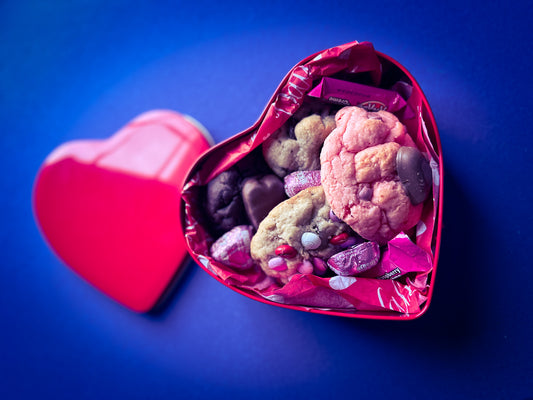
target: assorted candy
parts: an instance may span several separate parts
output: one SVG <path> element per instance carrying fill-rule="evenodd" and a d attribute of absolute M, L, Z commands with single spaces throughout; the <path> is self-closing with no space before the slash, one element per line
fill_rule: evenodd
<path fill-rule="evenodd" d="M 219 230 L 226 231 L 211 246 L 211 258 L 239 271 L 256 265 L 271 279 L 284 286 L 296 275 L 315 275 L 319 277 L 361 277 L 375 279 L 397 279 L 412 272 L 429 270 L 431 263 L 429 255 L 415 244 L 405 233 L 415 226 L 420 219 L 423 206 L 431 191 L 432 175 L 428 160 L 416 147 L 406 128 L 395 115 L 384 109 L 405 109 L 405 101 L 395 92 L 380 90 L 378 94 L 385 105 L 377 108 L 375 104 L 341 107 L 333 117 L 329 105 L 317 112 L 316 107 L 310 115 L 302 115 L 303 109 L 262 144 L 262 157 L 270 169 L 247 177 L 233 167 L 218 175 L 207 186 L 207 212 Z M 348 105 L 363 99 L 369 90 L 365 85 L 349 85 L 350 92 L 343 91 L 341 81 L 324 78 L 310 95 L 318 97 L 328 95 L 340 104 L 343 92 Z"/>
<path fill-rule="evenodd" d="M 349 248 L 330 257 L 327 263 L 330 268 L 338 275 L 343 276 L 353 276 L 366 271 L 376 265 L 380 259 L 380 252 L 379 245 L 375 242 L 365 242 Z"/>
<path fill-rule="evenodd" d="M 320 170 L 316 170 L 312 171 L 296 171 L 284 177 L 284 188 L 286 193 L 288 197 L 292 197 L 299 193 L 300 191 L 309 187 L 318 186 L 321 184 Z"/>

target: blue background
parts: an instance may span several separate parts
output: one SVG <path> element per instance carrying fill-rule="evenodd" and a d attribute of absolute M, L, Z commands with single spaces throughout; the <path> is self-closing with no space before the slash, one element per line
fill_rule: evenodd
<path fill-rule="evenodd" d="M 0 399 L 188 398 L 298 399 L 333 398 L 533 399 L 532 326 L 533 275 L 530 255 L 532 187 L 532 10 L 525 2 L 411 1 L 404 2 L 292 1 L 244 2 L 53 1 L 0 1 L 0 164 L 1 176 L 0 267 Z M 218 142 L 253 125 L 282 78 L 293 65 L 314 52 L 354 40 L 374 42 L 376 49 L 400 61 L 416 77 L 428 97 L 438 123 L 444 151 L 445 183 L 443 242 L 433 301 L 425 316 L 409 322 L 355 320 L 292 311 L 256 302 L 227 289 L 191 262 L 171 301 L 160 313 L 138 316 L 103 296 L 65 267 L 48 248 L 36 227 L 31 208 L 32 185 L 41 162 L 56 146 L 71 139 L 106 138 L 142 111 L 165 107 L 192 115 L 206 126 Z"/>

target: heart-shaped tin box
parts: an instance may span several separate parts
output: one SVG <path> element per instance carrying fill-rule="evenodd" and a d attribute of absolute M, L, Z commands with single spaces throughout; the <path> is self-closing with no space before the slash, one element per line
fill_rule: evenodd
<path fill-rule="evenodd" d="M 201 127 L 195 120 L 175 112 L 166 110 L 153 110 L 140 115 L 106 140 L 82 140 L 63 143 L 46 158 L 36 177 L 33 195 L 34 213 L 40 230 L 55 253 L 73 270 L 88 282 L 118 302 L 137 312 L 148 312 L 157 304 L 179 271 L 187 252 L 180 224 L 180 193 L 187 171 L 183 166 L 190 166 L 202 152 L 211 146 L 202 133 Z"/>
<path fill-rule="evenodd" d="M 211 148 L 199 129 L 177 113 L 167 112 L 150 113 L 135 120 L 103 144 L 86 141 L 61 146 L 47 158 L 37 176 L 34 194 L 34 208 L 37 221 L 48 242 L 65 263 L 85 279 L 114 299 L 136 311 L 148 311 L 163 294 L 177 273 L 187 252 L 210 275 L 226 286 L 250 298 L 272 305 L 309 312 L 356 318 L 403 320 L 417 318 L 427 310 L 433 293 L 441 236 L 443 186 L 442 181 L 443 170 L 440 141 L 435 121 L 426 98 L 412 75 L 399 63 L 378 51 L 368 42 L 352 42 L 315 53 L 294 66 L 282 81 L 260 117 L 252 127 Z M 417 200 L 417 223 L 378 244 L 360 238 L 364 243 L 346 240 L 347 232 L 327 238 L 326 247 L 342 246 L 342 252 L 360 252 L 347 258 L 357 263 L 372 250 L 376 259 L 363 270 L 350 274 L 338 273 L 327 258 L 306 257 L 291 274 L 269 272 L 287 270 L 286 264 L 270 260 L 267 269 L 249 247 L 267 248 L 253 237 L 264 230 L 263 224 L 277 208 L 301 195 L 292 196 L 287 190 L 288 170 L 276 175 L 274 167 L 265 158 L 265 143 L 283 132 L 293 139 L 299 122 L 312 115 L 327 115 L 339 125 L 341 111 L 350 107 L 364 109 L 371 119 L 381 119 L 382 112 L 392 113 L 407 130 L 407 139 L 394 139 L 399 145 L 418 148 L 418 164 L 426 166 L 407 178 L 397 169 L 403 188 L 426 182 L 424 198 Z M 314 174 L 296 179 L 298 183 L 321 188 L 320 163 L 294 172 Z M 302 255 L 292 246 L 283 244 L 270 256 L 276 261 Z M 306 246 L 320 247 L 318 227 L 314 233 L 305 232 Z M 285 184 L 286 193 L 280 194 L 278 189 Z M 223 203 L 233 195 L 235 201 Z M 225 213 L 231 208 L 230 219 Z"/>

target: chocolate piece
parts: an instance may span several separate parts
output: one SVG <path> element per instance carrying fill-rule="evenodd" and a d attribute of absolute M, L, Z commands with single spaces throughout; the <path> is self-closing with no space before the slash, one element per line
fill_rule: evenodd
<path fill-rule="evenodd" d="M 287 198 L 285 194 L 283 182 L 275 175 L 271 174 L 262 177 L 248 178 L 244 181 L 242 189 L 242 198 L 247 215 L 253 226 L 257 229 L 260 223 L 276 205 L 283 201 Z"/>
<path fill-rule="evenodd" d="M 237 225 L 244 225 L 248 223 L 241 197 L 241 176 L 236 169 L 232 168 L 223 172 L 208 183 L 206 197 L 206 211 L 212 223 L 211 229 L 215 232 L 223 233 L 230 230 Z"/>
<path fill-rule="evenodd" d="M 327 264 L 333 272 L 341 276 L 352 276 L 365 271 L 375 266 L 379 262 L 380 256 L 380 250 L 378 244 L 375 242 L 364 242 L 334 255 L 328 259 Z"/>
<path fill-rule="evenodd" d="M 396 160 L 396 169 L 402 185 L 406 191 L 410 200 L 413 205 L 419 204 L 425 201 L 429 194 L 432 183 L 432 172 L 429 163 L 420 151 L 414 148 L 403 146 L 398 150 Z"/>

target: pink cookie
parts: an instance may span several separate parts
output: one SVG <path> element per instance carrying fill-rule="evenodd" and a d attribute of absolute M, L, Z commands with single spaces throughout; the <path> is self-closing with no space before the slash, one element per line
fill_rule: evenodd
<path fill-rule="evenodd" d="M 336 127 L 326 139 L 321 154 L 321 179 L 327 200 L 335 214 L 365 239 L 383 244 L 401 232 L 413 227 L 420 219 L 422 204 L 416 206 L 411 203 L 407 193 L 401 183 L 396 170 L 396 160 L 398 151 L 402 146 L 415 147 L 404 125 L 392 114 L 386 111 L 370 112 L 358 107 L 345 107 L 336 114 Z"/>

